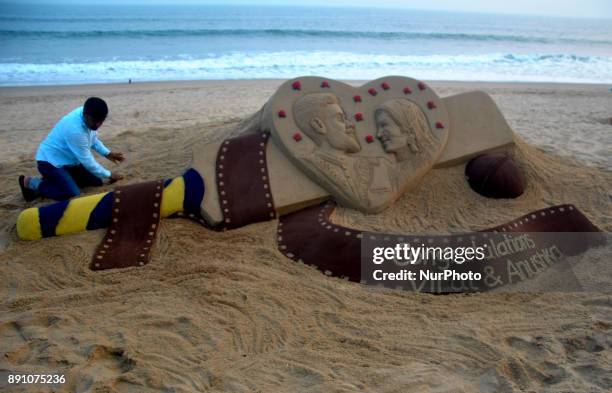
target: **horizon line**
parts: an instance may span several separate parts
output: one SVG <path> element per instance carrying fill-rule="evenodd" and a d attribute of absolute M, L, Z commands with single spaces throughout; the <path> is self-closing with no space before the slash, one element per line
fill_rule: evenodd
<path fill-rule="evenodd" d="M 565 15 L 556 15 L 537 13 L 525 13 L 509 11 L 489 11 L 445 9 L 421 8 L 416 8 L 412 6 L 388 5 L 366 5 L 358 4 L 354 5 L 342 4 L 288 4 L 280 2 L 278 4 L 274 3 L 262 4 L 242 3 L 238 2 L 229 4 L 220 2 L 206 3 L 195 3 L 187 1 L 165 1 L 152 3 L 142 0 L 129 1 L 118 3 L 110 3 L 98 0 L 92 3 L 81 0 L 61 0 L 50 3 L 44 0 L 0 0 L 0 4 L 23 5 L 34 5 L 57 6 L 71 5 L 74 6 L 99 6 L 112 7 L 139 6 L 148 7 L 165 6 L 182 7 L 186 6 L 193 7 L 253 7 L 270 8 L 274 7 L 293 8 L 312 8 L 361 9 L 394 10 L 412 11 L 438 13 L 492 15 L 563 19 L 611 20 L 612 20 L 612 15 L 608 16 L 578 15 L 571 16 Z"/>

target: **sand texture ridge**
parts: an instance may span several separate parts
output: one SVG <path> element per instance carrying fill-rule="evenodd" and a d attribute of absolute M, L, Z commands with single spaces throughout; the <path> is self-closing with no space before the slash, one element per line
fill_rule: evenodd
<path fill-rule="evenodd" d="M 101 95 L 110 105 L 111 116 L 99 136 L 109 147 L 125 152 L 127 160 L 119 169 L 126 177 L 122 184 L 177 176 L 189 165 L 191 145 L 204 140 L 214 142 L 239 133 L 251 114 L 258 110 L 283 81 L 256 81 L 180 82 L 141 84 L 0 89 L 0 291 L 0 389 L 4 392 L 471 392 L 579 392 L 604 392 L 612 390 L 612 304 L 609 292 L 498 293 L 441 296 L 377 289 L 326 276 L 313 268 L 288 260 L 276 248 L 276 219 L 225 232 L 213 232 L 185 219 L 162 219 L 150 264 L 144 267 L 94 272 L 87 267 L 104 230 L 29 242 L 17 240 L 15 218 L 27 205 L 19 194 L 17 175 L 35 173 L 34 151 L 56 120 L 91 95 Z M 612 165 L 610 161 L 612 94 L 606 86 L 437 82 L 430 84 L 441 97 L 479 88 L 492 96 L 519 137 L 511 153 L 526 177 L 526 192 L 516 200 L 490 200 L 472 192 L 463 176 L 463 166 L 434 169 L 416 187 L 383 212 L 374 216 L 339 207 L 331 218 L 337 223 L 363 229 L 405 233 L 440 233 L 478 230 L 497 225 L 537 209 L 572 202 L 601 230 L 612 232 Z M 7 385 L 7 374 L 65 374 L 65 385 Z M 601 282 L 612 282 L 605 254 L 593 253 L 587 267 L 602 267 Z"/>

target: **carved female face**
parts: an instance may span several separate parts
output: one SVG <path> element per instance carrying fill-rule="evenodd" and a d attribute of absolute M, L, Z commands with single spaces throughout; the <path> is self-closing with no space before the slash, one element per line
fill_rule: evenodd
<path fill-rule="evenodd" d="M 376 136 L 381 141 L 384 150 L 388 153 L 394 153 L 407 146 L 408 142 L 408 136 L 402 132 L 401 128 L 387 112 L 383 110 L 377 111 L 375 119 L 376 121 L 377 132 Z"/>

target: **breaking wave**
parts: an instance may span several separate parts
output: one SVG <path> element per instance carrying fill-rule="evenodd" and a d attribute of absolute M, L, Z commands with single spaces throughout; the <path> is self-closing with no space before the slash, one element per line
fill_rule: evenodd
<path fill-rule="evenodd" d="M 102 38 L 115 38 L 182 37 L 247 37 L 272 38 L 277 37 L 304 38 L 357 39 L 392 40 L 427 40 L 509 42 L 524 43 L 559 43 L 612 45 L 612 41 L 605 40 L 556 38 L 518 35 L 463 33 L 412 32 L 339 30 L 273 29 L 153 29 L 149 30 L 137 29 L 124 29 L 120 30 L 65 31 L 11 30 L 0 30 L 0 37 L 11 38 L 79 39 Z"/>
<path fill-rule="evenodd" d="M 196 57 L 186 56 L 171 58 L 77 62 L 68 58 L 63 62 L 39 64 L 33 63 L 0 63 L 0 85 L 21 85 L 120 82 L 130 79 L 137 81 L 215 79 L 290 78 L 301 75 L 322 75 L 338 79 L 371 79 L 391 74 L 396 74 L 431 80 L 508 81 L 599 83 L 612 83 L 612 57 L 536 54 L 527 55 L 502 53 L 481 55 L 395 55 L 321 51 L 317 52 L 298 51 L 247 53 L 239 52 Z"/>

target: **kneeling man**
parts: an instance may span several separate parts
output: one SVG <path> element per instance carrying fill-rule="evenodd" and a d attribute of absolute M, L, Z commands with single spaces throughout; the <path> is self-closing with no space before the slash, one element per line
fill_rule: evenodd
<path fill-rule="evenodd" d="M 123 154 L 118 152 L 111 152 L 97 137 L 97 131 L 105 120 L 108 113 L 108 107 L 103 99 L 96 97 L 89 97 L 83 106 L 75 109 L 60 120 L 39 146 L 36 156 L 38 170 L 43 177 L 31 177 L 19 176 L 19 183 L 23 196 L 27 201 L 31 201 L 40 196 L 56 200 L 65 200 L 80 195 L 79 187 L 94 186 L 101 186 L 106 178 L 111 184 L 123 178 L 119 173 L 112 173 L 97 162 L 92 155 L 91 149 L 113 162 L 118 163 L 124 160 Z"/>

